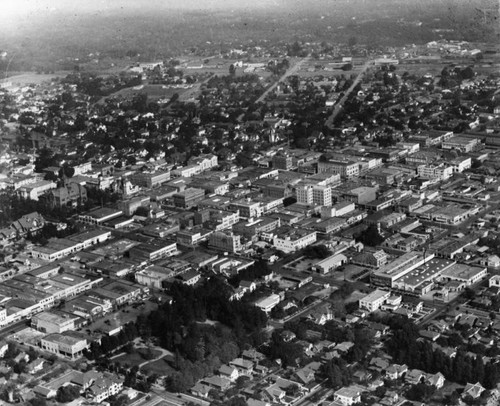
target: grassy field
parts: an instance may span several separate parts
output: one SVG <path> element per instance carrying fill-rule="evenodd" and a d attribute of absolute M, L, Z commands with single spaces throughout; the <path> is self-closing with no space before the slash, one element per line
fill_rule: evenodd
<path fill-rule="evenodd" d="M 176 371 L 168 364 L 167 360 L 169 356 L 167 356 L 160 359 L 147 364 L 141 369 L 149 375 L 157 374 L 158 375 L 169 375 L 173 372 Z"/>
<path fill-rule="evenodd" d="M 118 357 L 113 359 L 113 361 L 122 365 L 129 365 L 130 367 L 137 366 L 149 360 L 145 357 L 145 349 L 140 348 L 130 354 L 124 354 Z M 156 350 L 152 349 L 152 360 L 160 355 L 161 355 L 161 351 Z"/>

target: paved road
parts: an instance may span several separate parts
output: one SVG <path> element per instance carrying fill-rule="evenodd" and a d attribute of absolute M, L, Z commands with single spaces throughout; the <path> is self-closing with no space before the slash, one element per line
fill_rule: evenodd
<path fill-rule="evenodd" d="M 356 78 L 352 84 L 348 89 L 340 100 L 336 103 L 330 116 L 327 120 L 325 124 L 329 129 L 333 128 L 333 124 L 335 119 L 341 110 L 342 110 L 343 106 L 350 94 L 354 89 L 360 82 L 368 69 L 373 63 L 371 60 L 366 62 Z"/>
<path fill-rule="evenodd" d="M 294 75 L 299 69 L 302 64 L 310 59 L 310 57 L 305 57 L 297 62 L 295 65 L 290 68 L 271 86 L 256 100 L 256 103 L 263 102 L 269 93 L 275 89 L 278 85 L 280 83 L 284 81 L 290 76 Z"/>

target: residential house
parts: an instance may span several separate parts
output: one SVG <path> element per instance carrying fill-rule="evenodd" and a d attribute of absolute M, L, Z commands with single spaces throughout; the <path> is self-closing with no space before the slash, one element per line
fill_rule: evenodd
<path fill-rule="evenodd" d="M 476 399 L 486 390 L 479 382 L 474 384 L 469 383 L 465 386 L 464 390 L 462 393 L 462 398 L 466 398 L 468 396 L 473 397 L 471 398 Z"/>
<path fill-rule="evenodd" d="M 3 358 L 5 355 L 9 347 L 8 343 L 2 340 L 0 340 L 0 358 Z"/>
<path fill-rule="evenodd" d="M 215 389 L 220 391 L 224 391 L 228 389 L 231 385 L 231 381 L 228 379 L 224 377 L 218 376 L 210 376 L 212 377 L 207 377 L 201 380 L 201 383 L 205 384 Z"/>
<path fill-rule="evenodd" d="M 436 374 L 428 374 L 426 379 L 426 383 L 435 387 L 440 390 L 444 385 L 445 381 L 445 377 L 444 376 L 441 372 L 437 372 Z"/>
<path fill-rule="evenodd" d="M 220 376 L 228 379 L 232 382 L 235 382 L 239 375 L 238 371 L 235 367 L 226 365 L 222 365 L 219 369 L 218 371 Z"/>
<path fill-rule="evenodd" d="M 349 387 L 345 387 L 338 390 L 334 392 L 334 401 L 338 402 L 345 406 L 349 406 L 361 402 L 361 389 L 355 386 L 351 386 Z"/>
<path fill-rule="evenodd" d="M 29 374 L 33 374 L 42 370 L 45 361 L 43 359 L 39 358 L 32 362 L 27 365 L 28 369 Z"/>
<path fill-rule="evenodd" d="M 296 371 L 295 373 L 295 377 L 300 383 L 304 385 L 308 385 L 315 382 L 315 375 L 319 369 L 322 363 L 318 362 L 311 362 L 302 368 Z"/>
<path fill-rule="evenodd" d="M 253 371 L 254 364 L 252 361 L 246 360 L 242 358 L 236 358 L 229 363 L 232 367 L 236 368 L 240 376 L 241 375 L 251 376 L 251 375 Z"/>
<path fill-rule="evenodd" d="M 405 381 L 409 384 L 410 384 L 414 385 L 422 382 L 426 377 L 425 373 L 420 370 L 416 369 L 412 369 L 407 372 L 405 377 Z"/>
<path fill-rule="evenodd" d="M 394 380 L 399 379 L 404 377 L 408 370 L 408 368 L 405 364 L 401 365 L 397 364 L 391 364 L 386 370 L 386 377 L 389 379 Z"/>

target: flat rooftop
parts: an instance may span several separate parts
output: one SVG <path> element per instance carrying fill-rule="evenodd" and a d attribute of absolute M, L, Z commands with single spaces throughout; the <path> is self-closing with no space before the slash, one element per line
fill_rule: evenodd
<path fill-rule="evenodd" d="M 427 281 L 441 274 L 446 270 L 456 263 L 453 261 L 437 258 L 433 258 L 433 259 L 426 261 L 426 263 L 413 270 L 395 281 L 397 283 L 403 283 L 409 287 L 413 287 L 414 288 Z"/>

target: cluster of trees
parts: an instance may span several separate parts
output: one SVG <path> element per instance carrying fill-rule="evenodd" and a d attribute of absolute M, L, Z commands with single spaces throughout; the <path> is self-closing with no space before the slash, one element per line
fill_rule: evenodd
<path fill-rule="evenodd" d="M 385 239 L 380 233 L 377 226 L 372 224 L 373 225 L 369 225 L 365 231 L 355 236 L 356 241 L 360 242 L 366 245 L 374 247 L 381 244 Z"/>
<path fill-rule="evenodd" d="M 280 331 L 274 331 L 270 341 L 263 349 L 263 353 L 271 360 L 280 360 L 281 366 L 285 368 L 289 366 L 298 366 L 303 355 L 303 349 L 301 345 L 294 342 L 288 342 L 284 340 Z"/>
<path fill-rule="evenodd" d="M 211 373 L 221 365 L 238 356 L 240 349 L 247 345 L 261 345 L 265 338 L 261 330 L 267 323 L 267 317 L 264 312 L 249 303 L 229 300 L 232 289 L 218 276 L 212 276 L 199 286 L 193 287 L 174 282 L 169 292 L 173 299 L 172 303 L 166 303 L 145 317 L 139 318 L 137 324 L 141 336 L 155 336 L 161 345 L 176 354 L 173 366 L 178 372 L 172 374 L 167 382 L 167 388 L 174 391 L 181 391 L 191 386 L 199 379 Z"/>
<path fill-rule="evenodd" d="M 85 354 L 88 359 L 93 360 L 97 360 L 101 358 L 105 359 L 109 354 L 124 346 L 139 336 L 139 331 L 135 323 L 131 322 L 124 325 L 122 330 L 118 334 L 110 336 L 103 336 L 100 344 L 95 341 L 91 343 L 90 348 Z"/>
<path fill-rule="evenodd" d="M 271 272 L 268 265 L 266 261 L 260 260 L 253 265 L 239 272 L 231 277 L 228 281 L 232 286 L 237 287 L 239 286 L 241 281 L 252 281 L 263 277 L 270 274 Z"/>
<path fill-rule="evenodd" d="M 267 68 L 269 70 L 274 74 L 279 76 L 284 74 L 287 70 L 289 67 L 289 62 L 286 58 L 281 61 L 274 63 L 270 63 Z"/>
<path fill-rule="evenodd" d="M 462 384 L 469 382 L 480 382 L 485 388 L 490 389 L 495 387 L 500 380 L 500 367 L 496 363 L 490 362 L 484 364 L 481 356 L 474 357 L 467 355 L 463 349 L 459 349 L 455 357 L 451 358 L 444 354 L 442 350 L 438 348 L 435 349 L 429 341 L 418 341 L 419 336 L 417 327 L 408 319 L 400 317 L 395 317 L 390 320 L 393 336 L 386 342 L 388 352 L 393 358 L 394 362 L 401 364 L 405 363 L 410 368 L 420 369 L 429 373 L 435 373 L 440 372 L 444 375 L 446 379 Z"/>
<path fill-rule="evenodd" d="M 303 251 L 304 256 L 311 259 L 324 259 L 331 255 L 331 253 L 329 249 L 323 244 L 318 244 L 320 245 L 310 245 L 306 247 Z"/>
<path fill-rule="evenodd" d="M 79 397 L 80 397 L 80 388 L 77 386 L 73 385 L 69 384 L 71 385 L 61 386 L 57 391 L 56 398 L 57 402 L 62 403 L 66 403 L 71 402 Z"/>
<path fill-rule="evenodd" d="M 350 385 L 352 382 L 352 373 L 345 360 L 341 358 L 336 358 L 322 364 L 319 373 L 322 378 L 327 380 L 327 385 L 333 389 L 337 389 L 341 387 Z"/>

